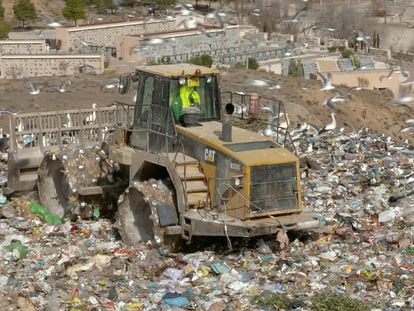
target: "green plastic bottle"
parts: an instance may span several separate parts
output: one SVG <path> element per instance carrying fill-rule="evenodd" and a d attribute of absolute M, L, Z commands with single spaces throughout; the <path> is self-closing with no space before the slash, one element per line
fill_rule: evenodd
<path fill-rule="evenodd" d="M 48 209 L 42 205 L 41 204 L 32 202 L 30 208 L 32 213 L 39 215 L 40 215 L 43 220 L 48 223 L 53 224 L 60 224 L 62 223 L 62 219 L 56 216 L 52 215 Z"/>

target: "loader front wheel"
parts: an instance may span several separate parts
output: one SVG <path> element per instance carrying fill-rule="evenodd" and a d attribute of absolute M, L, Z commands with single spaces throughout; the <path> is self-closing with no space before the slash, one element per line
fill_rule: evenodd
<path fill-rule="evenodd" d="M 151 218 L 151 210 L 148 203 L 145 202 L 143 194 L 136 189 L 132 187 L 124 192 L 120 197 L 118 209 L 116 217 L 116 223 L 123 241 L 126 245 L 135 246 L 142 242 L 152 241 L 154 240 L 153 225 Z"/>
<path fill-rule="evenodd" d="M 166 201 L 173 202 L 172 194 L 170 193 L 167 199 L 165 194 L 162 196 L 154 196 L 143 190 L 140 186 L 136 186 L 138 182 L 134 182 L 135 185 L 131 186 L 120 196 L 116 220 L 116 225 L 124 243 L 130 246 L 136 246 L 142 243 L 150 243 L 156 247 L 160 247 L 166 251 L 175 252 L 183 246 L 181 236 L 170 236 L 165 235 L 165 227 L 160 226 L 159 216 L 156 206 L 164 204 Z M 142 185 L 146 183 L 142 181 Z"/>

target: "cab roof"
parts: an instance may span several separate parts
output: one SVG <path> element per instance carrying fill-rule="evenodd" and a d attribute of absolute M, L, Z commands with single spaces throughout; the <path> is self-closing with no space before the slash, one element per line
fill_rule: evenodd
<path fill-rule="evenodd" d="M 149 73 L 160 76 L 167 77 L 175 77 L 190 76 L 194 75 L 197 69 L 201 71 L 201 74 L 217 74 L 221 72 L 219 70 L 201 66 L 197 65 L 180 63 L 180 64 L 155 65 L 147 66 L 137 66 L 135 70 Z"/>

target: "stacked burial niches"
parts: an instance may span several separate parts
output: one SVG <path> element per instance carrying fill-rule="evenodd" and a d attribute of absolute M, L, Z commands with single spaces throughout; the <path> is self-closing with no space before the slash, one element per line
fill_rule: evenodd
<path fill-rule="evenodd" d="M 88 65 L 89 70 L 96 74 L 102 73 L 104 68 L 103 59 L 100 55 L 92 54 L 77 54 L 57 53 L 57 51 L 51 51 L 45 39 L 20 39 L 18 40 L 0 40 L 0 78 L 5 79 L 20 79 L 41 76 L 55 76 L 70 75 L 78 72 L 82 65 Z"/>
<path fill-rule="evenodd" d="M 187 62 L 191 57 L 203 54 L 209 54 L 214 57 L 227 52 L 223 49 L 237 49 L 239 45 L 239 27 L 226 25 L 222 27 L 211 24 L 204 24 L 204 17 L 200 16 L 191 17 L 178 15 L 169 18 L 139 19 L 120 22 L 100 23 L 75 27 L 65 27 L 57 29 L 56 34 L 57 45 L 61 51 L 72 53 L 95 52 L 103 52 L 109 57 L 128 62 L 136 62 L 140 64 L 167 59 L 173 62 Z M 162 43 L 156 44 L 145 44 L 152 39 L 156 39 Z M 201 31 L 195 25 L 202 25 L 205 30 Z"/>

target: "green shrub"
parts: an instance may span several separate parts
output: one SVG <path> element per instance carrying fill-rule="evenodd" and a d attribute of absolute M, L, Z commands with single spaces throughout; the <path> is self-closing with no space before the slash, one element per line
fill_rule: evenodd
<path fill-rule="evenodd" d="M 248 69 L 257 70 L 259 67 L 259 65 L 256 59 L 254 58 L 249 58 L 248 61 Z"/>
<path fill-rule="evenodd" d="M 333 47 L 327 47 L 328 52 L 334 52 L 338 49 L 337 48 L 336 46 L 331 46 Z"/>
<path fill-rule="evenodd" d="M 292 302 L 286 294 L 278 293 L 273 294 L 272 292 L 272 294 L 255 296 L 252 300 L 253 304 L 255 304 L 264 307 L 270 307 L 276 309 L 276 310 L 287 309 Z"/>
<path fill-rule="evenodd" d="M 316 311 L 367 311 L 371 310 L 370 306 L 367 304 L 358 300 L 350 298 L 348 295 L 336 293 L 328 291 L 329 292 L 324 292 L 316 294 L 311 298 L 312 306 L 311 310 Z"/>
<path fill-rule="evenodd" d="M 210 55 L 205 54 L 200 56 L 195 56 L 190 59 L 190 63 L 197 65 L 208 67 L 211 67 L 213 63 L 213 59 L 212 58 Z"/>
<path fill-rule="evenodd" d="M 288 75 L 290 76 L 297 77 L 304 77 L 304 70 L 302 61 L 300 60 L 291 59 L 289 63 Z"/>
<path fill-rule="evenodd" d="M 350 55 L 351 57 L 353 53 L 352 50 L 348 49 L 344 49 L 341 53 L 341 56 L 344 58 L 350 58 Z"/>
<path fill-rule="evenodd" d="M 0 21 L 0 39 L 4 39 L 8 38 L 8 35 L 12 28 L 11 24 L 8 23 L 4 21 Z"/>
<path fill-rule="evenodd" d="M 235 64 L 234 63 L 234 68 L 239 69 L 243 69 L 247 66 L 246 65 L 240 62 L 239 62 Z"/>
<path fill-rule="evenodd" d="M 361 67 L 360 64 L 360 62 L 358 56 L 353 56 L 353 62 L 354 66 L 358 69 Z"/>

